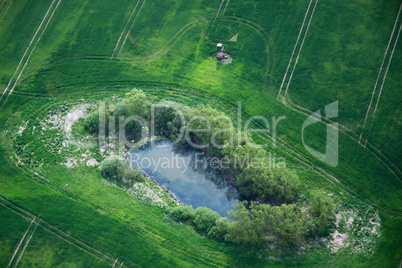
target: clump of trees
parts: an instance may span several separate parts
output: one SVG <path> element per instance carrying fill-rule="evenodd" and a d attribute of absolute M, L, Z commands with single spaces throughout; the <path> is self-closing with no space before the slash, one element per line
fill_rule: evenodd
<path fill-rule="evenodd" d="M 237 204 L 235 211 L 229 211 L 229 217 L 220 217 L 219 214 L 208 208 L 200 207 L 195 210 L 189 206 L 183 205 L 178 206 L 170 210 L 170 216 L 177 221 L 191 223 L 198 231 L 211 237 L 248 247 L 257 248 L 276 248 L 281 250 L 294 249 L 303 244 L 310 238 L 326 235 L 331 224 L 331 217 L 334 217 L 334 204 L 332 199 L 322 192 L 316 191 L 310 205 L 310 209 L 303 208 L 295 204 L 283 204 L 279 206 L 275 206 L 254 201 L 244 201 Z"/>
<path fill-rule="evenodd" d="M 104 159 L 101 163 L 100 167 L 102 176 L 108 179 L 113 179 L 128 185 L 132 185 L 135 182 L 140 182 L 145 180 L 141 171 L 137 169 L 133 169 L 126 161 L 122 159 L 117 156 L 112 156 Z"/>
<path fill-rule="evenodd" d="M 274 245 L 278 246 L 282 248 L 287 247 L 293 247 L 302 244 L 306 239 L 313 228 L 313 220 L 307 213 L 303 213 L 297 205 L 291 204 L 283 204 L 280 206 L 272 206 L 268 204 L 263 204 L 256 202 L 242 202 L 237 205 L 237 210 L 229 213 L 235 219 L 228 229 L 228 239 L 233 242 L 244 245 L 256 247 Z"/>

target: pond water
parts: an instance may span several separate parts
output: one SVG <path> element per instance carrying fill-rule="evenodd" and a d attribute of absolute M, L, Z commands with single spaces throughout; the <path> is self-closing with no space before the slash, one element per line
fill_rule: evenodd
<path fill-rule="evenodd" d="M 240 197 L 236 189 L 228 183 L 218 169 L 212 167 L 201 152 L 190 149 L 181 149 L 176 147 L 169 141 L 156 141 L 153 146 L 149 146 L 144 149 L 133 151 L 130 156 L 130 161 L 133 166 L 141 169 L 149 176 L 164 188 L 169 190 L 180 202 L 190 205 L 194 208 L 202 206 L 210 208 L 223 216 L 227 216 L 227 211 L 234 209 L 234 205 Z"/>

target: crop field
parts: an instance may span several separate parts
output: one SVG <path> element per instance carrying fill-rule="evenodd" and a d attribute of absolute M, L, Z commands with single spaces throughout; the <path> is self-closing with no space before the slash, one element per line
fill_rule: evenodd
<path fill-rule="evenodd" d="M 367 1 L 349 0 L 297 0 L 291 1 L 261 0 L 119 0 L 115 1 L 75 0 L 0 0 L 0 266 L 79 267 L 215 267 L 400 267 L 402 260 L 402 89 L 402 36 L 402 2 L 398 0 Z M 208 105 L 225 113 L 237 124 L 239 115 L 243 123 L 253 116 L 261 116 L 273 120 L 283 116 L 284 120 L 279 122 L 276 132 L 254 132 L 253 139 L 262 144 L 276 139 L 276 146 L 269 146 L 267 150 L 286 160 L 287 167 L 295 171 L 302 182 L 302 193 L 307 196 L 312 188 L 325 189 L 339 204 L 339 215 L 353 214 L 355 227 L 348 227 L 350 243 L 335 253 L 330 247 L 318 247 L 303 254 L 257 252 L 201 235 L 191 225 L 174 222 L 166 213 L 164 206 L 172 202 L 166 193 L 151 185 L 162 201 L 156 204 L 131 194 L 125 189 L 105 181 L 99 172 L 100 168 L 86 165 L 89 155 L 98 162 L 103 161 L 98 147 L 66 147 L 63 142 L 69 134 L 80 136 L 77 123 L 67 135 L 59 130 L 51 118 L 68 118 L 68 113 L 82 105 L 112 98 L 120 98 L 137 87 L 156 100 L 167 100 L 190 106 Z M 317 159 L 306 146 L 325 153 L 327 132 L 335 122 L 339 137 L 338 164 L 334 166 Z M 230 65 L 216 61 L 216 43 L 224 42 L 225 50 L 234 59 Z M 305 121 L 318 109 L 323 114 L 322 122 L 309 126 L 303 133 Z M 337 101 L 339 105 L 338 116 L 330 118 L 324 111 L 326 106 Z M 84 158 L 71 168 L 67 164 L 69 157 Z M 256 129 L 265 128 L 260 121 L 254 121 L 252 125 Z M 378 214 L 378 223 L 373 223 Z"/>

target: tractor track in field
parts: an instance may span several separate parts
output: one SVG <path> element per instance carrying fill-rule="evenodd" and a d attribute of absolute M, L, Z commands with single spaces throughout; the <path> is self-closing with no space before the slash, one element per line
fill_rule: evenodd
<path fill-rule="evenodd" d="M 40 218 L 39 220 L 36 224 L 30 235 L 25 243 L 25 244 L 15 264 L 14 263 L 14 267 L 18 267 L 17 266 L 27 247 L 35 232 L 40 222 Z M 35 221 L 35 217 L 34 220 L 32 221 Z"/>
<path fill-rule="evenodd" d="M 291 73 L 283 96 L 282 101 L 284 100 L 288 91 L 290 83 L 292 78 L 301 53 L 309 28 L 311 24 L 312 19 L 317 5 L 318 4 L 318 0 L 316 0 L 315 4 L 312 11 L 306 30 L 299 49 L 298 54 L 295 61 L 293 68 Z"/>
<path fill-rule="evenodd" d="M 137 18 L 140 13 L 143 6 L 146 1 L 147 0 L 142 0 L 141 6 L 139 8 L 129 28 L 126 34 L 121 46 L 118 52 L 117 58 L 118 57 L 120 57 L 120 55 L 123 49 L 127 39 L 135 22 Z M 112 56 L 113 58 L 113 55 Z"/>
<path fill-rule="evenodd" d="M 220 11 L 223 4 L 225 0 L 222 0 L 219 7 L 214 19 L 206 36 L 207 39 L 208 37 L 208 36 L 210 33 L 215 23 Z"/>
<path fill-rule="evenodd" d="M 53 16 L 59 5 L 62 0 L 58 0 L 56 6 L 55 3 L 56 0 L 53 0 L 41 22 L 29 44 L 23 55 L 8 84 L 0 98 L 0 102 L 3 101 L 0 107 L 0 111 L 1 110 L 18 83 L 32 55 L 43 34 L 48 26 Z M 52 10 L 51 14 L 48 17 L 48 13 Z M 40 35 L 36 38 L 40 30 L 41 30 Z M 44 28 L 41 27 L 45 22 Z M 5 100 L 2 99 L 5 94 Z M 48 22 L 45 23 L 46 17 Z M 29 49 L 30 51 L 29 56 L 28 53 Z M 22 65 L 23 61 L 25 63 Z M 7 93 L 8 90 L 8 95 Z"/>
<path fill-rule="evenodd" d="M 140 1 L 141 0 L 137 0 L 137 2 L 128 19 L 121 33 L 115 46 L 110 59 L 113 59 L 115 52 L 119 44 L 124 33 L 125 32 L 128 25 Z"/>
<path fill-rule="evenodd" d="M 2 1 L 0 0 L 0 20 L 1 20 L 8 7 L 12 1 L 13 0 L 4 0 Z"/>
<path fill-rule="evenodd" d="M 380 89 L 376 104 L 373 114 L 369 129 L 366 139 L 364 147 L 366 147 L 368 140 L 375 117 L 378 106 L 383 88 L 387 74 L 389 69 L 394 52 L 400 35 L 402 27 L 402 23 L 401 23 L 396 40 L 388 63 Z M 401 5 L 402 7 L 402 4 Z"/>
<path fill-rule="evenodd" d="M 278 94 L 277 99 L 279 99 L 280 94 L 282 90 L 284 83 L 287 77 L 288 72 L 296 50 L 297 46 L 299 42 L 300 37 L 303 31 L 305 22 L 311 6 L 311 4 L 313 0 L 310 0 L 307 10 L 305 14 L 303 22 L 298 35 L 296 42 L 291 55 L 286 71 L 280 87 Z"/>
<path fill-rule="evenodd" d="M 23 235 L 18 245 L 13 254 L 7 267 L 7 268 L 10 267 L 20 247 L 25 239 L 25 238 L 29 231 L 36 217 L 33 217 L 33 218 L 26 231 Z"/>
<path fill-rule="evenodd" d="M 215 32 L 219 27 L 223 17 L 230 2 L 230 0 L 228 0 L 226 4 L 222 14 L 216 28 L 215 27 Z"/>
<path fill-rule="evenodd" d="M 373 89 L 372 94 L 367 111 L 365 117 L 361 133 L 359 139 L 359 144 L 360 144 L 364 131 L 367 121 L 371 108 L 377 87 L 387 55 L 388 55 L 389 48 L 392 42 L 392 41 L 399 17 L 402 9 L 402 1 L 395 21 L 385 53 L 379 70 L 375 84 Z M 380 92 L 378 96 L 377 104 L 373 115 L 373 121 L 375 114 L 376 110 L 381 93 L 384 82 L 388 71 L 389 65 L 391 62 L 393 53 L 394 52 L 392 52 L 387 69 L 387 70 L 384 75 L 382 84 Z M 400 30 L 399 28 L 399 31 L 398 36 L 395 42 L 395 45 L 396 45 L 399 36 Z M 394 51 L 395 47 L 394 45 L 394 47 L 393 51 Z M 368 139 L 367 137 L 366 141 L 366 143 Z"/>
<path fill-rule="evenodd" d="M 379 211 L 385 214 L 396 217 L 402 217 L 402 211 L 389 208 L 379 204 L 372 200 L 367 197 L 349 181 L 342 176 L 337 174 L 342 177 L 342 181 L 341 181 L 333 175 L 315 164 L 310 160 L 288 146 L 284 140 L 278 138 L 274 141 L 281 146 L 278 146 L 288 154 L 299 162 L 305 165 L 328 180 L 330 182 L 337 185 L 343 190 L 363 203 L 378 210 Z M 200 94 L 199 96 L 195 95 L 194 92 L 188 93 L 186 91 L 184 94 L 182 90 L 164 89 L 164 91 L 169 91 L 174 92 L 174 95 L 183 96 L 189 99 L 193 99 L 196 97 L 202 100 L 205 100 L 205 92 Z M 232 112 L 237 109 L 237 106 L 229 100 L 223 98 L 213 94 L 208 93 L 215 101 L 218 100 L 226 107 L 230 108 Z M 175 86 L 179 86 L 172 83 L 162 83 L 153 81 L 136 81 L 141 83 L 148 83 L 156 85 L 161 84 L 165 84 Z M 268 141 L 274 139 L 268 135 L 258 134 L 261 138 Z M 243 112 L 244 116 L 250 117 L 248 114 Z M 135 83 L 135 81 L 125 81 L 131 83 Z M 259 124 L 255 124 L 255 126 L 259 126 Z M 81 84 L 87 84 L 86 82 Z M 187 96 L 189 94 L 192 96 Z"/>

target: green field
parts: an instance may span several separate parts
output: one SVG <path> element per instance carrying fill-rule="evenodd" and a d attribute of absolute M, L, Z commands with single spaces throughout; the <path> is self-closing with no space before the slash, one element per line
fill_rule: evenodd
<path fill-rule="evenodd" d="M 296 266 L 319 267 L 396 267 L 402 262 L 402 165 L 401 78 L 402 62 L 400 1 L 360 1 L 298 0 L 294 1 L 222 0 L 121 0 L 117 1 L 39 0 L 1 0 L 0 8 L 0 266 L 7 266 L 25 232 L 36 228 L 17 265 L 27 267 L 36 266 L 45 267 L 162 266 L 277 267 Z M 55 109 L 124 95 L 135 87 L 158 99 L 166 99 L 190 106 L 205 104 L 220 110 L 236 121 L 238 101 L 242 104 L 241 118 L 245 121 L 255 115 L 269 118 L 287 116 L 278 126 L 277 147 L 269 146 L 267 150 L 285 158 L 288 167 L 296 171 L 303 184 L 303 193 L 319 187 L 332 194 L 342 209 L 377 212 L 381 219 L 381 236 L 374 238 L 369 250 L 356 251 L 353 244 L 333 254 L 329 248 L 318 248 L 299 255 L 257 252 L 202 236 L 189 225 L 176 223 L 168 217 L 164 210 L 131 197 L 124 190 L 104 183 L 97 168 L 81 165 L 71 169 L 62 164 L 65 155 L 47 150 L 46 139 L 56 139 L 58 133 L 34 134 L 34 129 Z M 301 129 L 309 115 L 335 101 L 339 101 L 339 116 L 307 128 L 304 134 L 307 145 L 321 152 L 325 150 L 326 124 L 339 122 L 339 165 L 333 167 L 317 159 L 303 146 Z M 226 50 L 233 58 L 232 64 L 221 64 L 214 60 L 217 42 L 223 42 Z M 253 135 L 258 142 L 272 141 L 272 133 Z M 44 159 L 43 163 L 30 164 L 20 159 Z M 30 231 L 13 261 L 14 266 L 30 233 Z M 25 125 L 28 130 L 18 134 L 20 127 Z M 253 127 L 263 127 L 256 122 Z"/>

